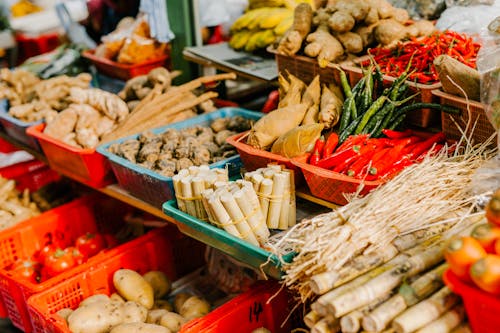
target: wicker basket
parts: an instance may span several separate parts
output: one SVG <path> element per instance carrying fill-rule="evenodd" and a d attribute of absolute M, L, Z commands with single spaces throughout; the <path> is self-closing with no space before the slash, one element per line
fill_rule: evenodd
<path fill-rule="evenodd" d="M 408 115 L 407 120 L 410 124 L 425 128 L 440 124 L 439 123 L 439 113 L 429 109 L 423 109 L 421 110 L 413 111 Z M 440 82 L 432 84 L 422 84 L 409 81 L 405 81 L 409 86 L 410 94 L 421 93 L 415 97 L 415 101 L 419 102 L 430 103 L 434 102 L 434 97 L 431 91 L 442 87 Z M 351 86 L 354 86 L 363 76 L 362 69 L 356 65 L 368 59 L 368 56 L 364 56 L 356 59 L 349 63 L 345 63 L 341 64 L 341 68 L 347 73 Z M 384 86 L 389 87 L 398 78 L 383 74 Z"/>
<path fill-rule="evenodd" d="M 299 55 L 289 56 L 278 53 L 276 49 L 269 47 L 267 51 L 275 55 L 275 57 L 279 73 L 283 73 L 287 71 L 300 79 L 305 83 L 308 84 L 313 80 L 315 76 L 319 74 L 321 83 L 333 83 L 340 84 L 340 78 L 339 71 L 333 64 L 329 64 L 326 68 L 320 68 L 317 59 Z"/>
<path fill-rule="evenodd" d="M 481 143 L 487 141 L 495 132 L 495 130 L 486 116 L 484 105 L 482 103 L 475 101 L 468 101 L 463 98 L 446 93 L 440 90 L 435 90 L 431 92 L 440 100 L 440 104 L 458 108 L 461 112 L 461 116 L 448 114 L 443 112 L 441 118 L 442 130 L 448 139 L 459 140 L 462 136 L 462 132 L 475 143 Z M 491 142 L 494 144 L 495 140 Z M 467 108 L 469 105 L 469 111 Z M 468 123 L 470 118 L 470 123 Z"/>

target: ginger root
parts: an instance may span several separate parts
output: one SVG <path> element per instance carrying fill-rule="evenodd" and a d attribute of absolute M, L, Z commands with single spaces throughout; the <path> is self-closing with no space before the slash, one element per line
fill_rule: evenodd
<path fill-rule="evenodd" d="M 332 35 L 330 34 L 328 26 L 321 24 L 314 33 L 310 34 L 306 37 L 307 44 L 304 50 L 305 54 L 311 57 L 317 57 L 319 65 L 322 68 L 327 66 L 329 62 L 333 62 L 339 58 L 344 54 L 344 49 L 338 39 L 337 39 Z"/>
<path fill-rule="evenodd" d="M 285 33 L 278 46 L 277 51 L 282 54 L 289 55 L 293 55 L 297 53 L 302 46 L 303 41 L 309 33 L 311 28 L 313 13 L 312 7 L 306 3 L 301 3 L 295 8 L 294 13 L 294 21 L 292 27 Z"/>

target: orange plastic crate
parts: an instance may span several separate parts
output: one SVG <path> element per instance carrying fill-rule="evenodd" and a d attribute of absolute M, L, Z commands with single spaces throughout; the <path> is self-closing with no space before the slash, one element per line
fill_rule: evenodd
<path fill-rule="evenodd" d="M 308 186 L 312 194 L 317 197 L 336 204 L 343 205 L 348 204 L 344 194 L 348 194 L 355 193 L 360 185 L 363 184 L 363 188 L 360 193 L 360 195 L 366 195 L 373 189 L 386 182 L 382 180 L 370 181 L 365 181 L 358 179 L 326 169 L 311 165 L 307 163 L 308 155 L 305 155 L 295 158 L 291 161 L 296 167 L 300 168 L 304 176 Z"/>
<path fill-rule="evenodd" d="M 277 282 L 272 283 L 266 283 L 252 288 L 247 292 L 238 296 L 221 306 L 202 318 L 196 319 L 191 321 L 182 327 L 179 333 L 197 333 L 201 332 L 208 333 L 236 332 L 241 333 L 250 333 L 257 328 L 264 327 L 274 333 L 287 333 L 291 331 L 292 326 L 290 320 L 286 320 L 291 309 L 290 302 L 286 289 L 281 288 Z"/>
<path fill-rule="evenodd" d="M 466 136 L 474 141 L 474 143 L 482 143 L 489 139 L 495 132 L 495 130 L 489 120 L 485 112 L 485 108 L 483 104 L 479 102 L 471 100 L 467 102 L 465 98 L 449 94 L 440 90 L 433 90 L 432 93 L 440 100 L 440 104 L 455 107 L 461 111 L 461 115 L 453 115 L 442 112 L 441 119 L 442 130 L 445 134 L 447 138 L 458 140 L 462 137 L 462 133 L 460 129 L 464 131 Z M 468 123 L 470 119 L 470 125 Z"/>
<path fill-rule="evenodd" d="M 44 134 L 43 131 L 46 125 L 40 124 L 28 128 L 26 133 L 38 139 L 50 166 L 54 170 L 69 177 L 93 187 L 100 188 L 115 182 L 113 174 L 109 163 L 106 157 L 100 154 L 94 149 L 84 149 L 71 146 L 61 141 Z"/>
<path fill-rule="evenodd" d="M 88 50 L 83 52 L 82 56 L 90 60 L 94 64 L 98 71 L 110 77 L 117 78 L 126 81 L 133 77 L 146 74 L 151 70 L 155 68 L 165 66 L 163 67 L 171 68 L 170 61 L 170 48 L 168 48 L 168 52 L 162 57 L 138 64 L 123 64 L 101 57 L 95 56 L 95 50 Z"/>
<path fill-rule="evenodd" d="M 173 244 L 169 228 L 159 228 L 128 244 L 115 248 L 114 253 L 98 263 L 89 264 L 77 274 L 60 282 L 52 287 L 34 295 L 28 299 L 29 311 L 33 326 L 33 333 L 70 333 L 69 329 L 65 321 L 55 313 L 59 310 L 65 308 L 75 309 L 84 299 L 95 294 L 100 293 L 109 295 L 115 291 L 112 280 L 114 272 L 123 268 L 131 269 L 143 274 L 151 270 L 161 270 L 172 280 L 176 279 L 176 274 L 173 255 Z"/>
<path fill-rule="evenodd" d="M 226 139 L 227 143 L 233 146 L 237 149 L 246 171 L 253 171 L 259 168 L 267 167 L 267 165 L 271 163 L 284 165 L 289 169 L 294 171 L 295 186 L 297 187 L 304 184 L 304 178 L 300 169 L 292 163 L 290 159 L 283 156 L 255 148 L 243 142 L 242 138 L 247 136 L 248 132 L 244 132 L 230 137 Z"/>
<path fill-rule="evenodd" d="M 408 114 L 407 121 L 410 123 L 420 127 L 428 127 L 434 125 L 439 124 L 439 119 L 440 113 L 429 109 L 415 110 Z M 407 80 L 406 82 L 409 86 L 409 95 L 420 93 L 415 98 L 416 102 L 432 103 L 435 100 L 431 90 L 439 89 L 442 86 L 440 82 L 432 84 L 422 84 Z M 343 63 L 341 66 L 348 76 L 351 86 L 354 86 L 363 76 L 362 68 L 356 65 L 369 58 L 366 56 L 353 60 L 353 63 Z M 383 75 L 384 86 L 388 87 L 398 78 L 387 75 Z"/>
<path fill-rule="evenodd" d="M 124 204 L 102 195 L 94 195 L 81 198 L 46 212 L 34 218 L 25 221 L 0 233 L 0 291 L 9 317 L 15 326 L 27 332 L 31 332 L 31 323 L 26 302 L 30 296 L 53 286 L 81 271 L 86 270 L 91 263 L 107 255 L 113 255 L 114 248 L 90 258 L 88 262 L 38 284 L 21 279 L 6 268 L 19 259 L 31 258 L 44 246 L 55 241 L 63 247 L 72 245 L 77 237 L 88 232 L 94 233 L 98 231 L 104 233 L 114 233 L 123 222 L 124 215 L 130 211 Z"/>
<path fill-rule="evenodd" d="M 500 313 L 500 297 L 484 292 L 474 285 L 463 282 L 454 273 L 449 270 L 447 270 L 443 276 L 443 278 L 447 286 L 455 293 L 461 296 L 464 304 L 467 316 L 472 332 L 477 333 L 498 333 L 500 326 L 500 318 L 498 314 Z"/>

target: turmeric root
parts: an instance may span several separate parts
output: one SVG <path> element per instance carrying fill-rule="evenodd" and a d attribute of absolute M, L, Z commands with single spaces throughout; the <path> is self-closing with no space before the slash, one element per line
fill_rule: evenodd
<path fill-rule="evenodd" d="M 300 49 L 303 41 L 310 32 L 313 14 L 312 8 L 309 4 L 305 3 L 301 3 L 295 8 L 294 13 L 294 21 L 292 26 L 285 34 L 281 40 L 278 46 L 277 51 L 282 54 L 289 55 L 293 55 L 297 53 Z"/>

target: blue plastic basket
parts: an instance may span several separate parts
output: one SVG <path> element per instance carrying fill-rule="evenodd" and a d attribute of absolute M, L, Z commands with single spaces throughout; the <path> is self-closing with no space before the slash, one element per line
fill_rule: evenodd
<path fill-rule="evenodd" d="M 37 125 L 43 122 L 42 120 L 35 122 L 25 122 L 11 116 L 8 112 L 9 108 L 9 104 L 7 99 L 0 99 L 0 124 L 2 125 L 2 129 L 6 134 L 14 139 L 20 143 L 24 144 L 30 147 L 38 152 L 42 153 L 41 147 L 37 139 L 26 134 L 26 129 L 34 125 Z"/>
<path fill-rule="evenodd" d="M 170 200 L 163 205 L 163 212 L 167 215 L 172 217 L 180 223 L 176 224 L 181 232 L 208 245 L 218 249 L 242 262 L 260 270 L 261 269 L 268 275 L 274 278 L 279 279 L 282 275 L 280 260 L 277 256 L 264 249 L 247 242 L 230 234 L 224 230 L 216 227 L 206 222 L 200 220 L 178 209 L 176 200 Z M 290 262 L 296 254 L 292 251 L 281 258 L 286 262 Z"/>
<path fill-rule="evenodd" d="M 158 173 L 133 163 L 108 151 L 110 145 L 128 140 L 137 138 L 140 134 L 137 134 L 116 140 L 100 146 L 96 150 L 101 154 L 107 157 L 114 173 L 120 186 L 136 197 L 160 209 L 163 203 L 175 197 L 172 178 L 161 175 Z M 169 128 L 181 129 L 196 126 L 207 126 L 215 120 L 224 117 L 241 116 L 250 119 L 257 120 L 264 114 L 257 112 L 249 111 L 244 109 L 228 107 L 182 121 L 151 130 L 154 134 L 159 134 L 164 132 Z M 229 167 L 229 176 L 239 173 L 242 163 L 238 155 L 236 155 L 212 164 L 211 168 Z"/>

